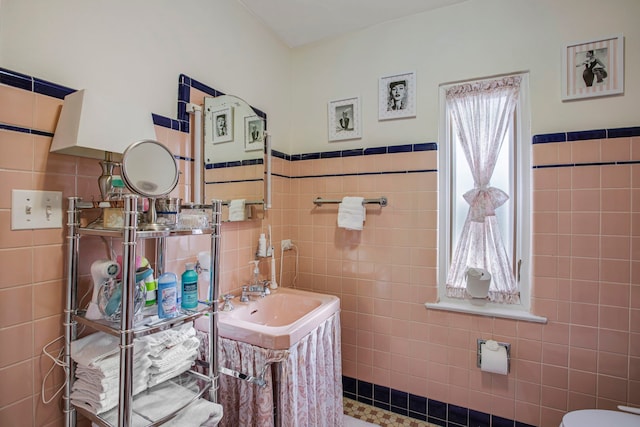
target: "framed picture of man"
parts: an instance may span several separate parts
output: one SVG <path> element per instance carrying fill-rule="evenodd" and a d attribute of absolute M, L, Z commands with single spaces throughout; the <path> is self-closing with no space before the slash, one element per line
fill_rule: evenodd
<path fill-rule="evenodd" d="M 621 34 L 605 38 L 568 44 L 563 48 L 562 79 L 562 101 L 593 97 L 605 96 L 624 93 L 624 39 Z"/>
<path fill-rule="evenodd" d="M 398 74 L 381 77 L 379 80 L 379 120 L 386 120 L 412 117 L 416 117 L 416 79 L 415 72 L 409 72 Z"/>
<path fill-rule="evenodd" d="M 360 97 L 354 97 L 337 100 L 329 101 L 328 106 L 328 129 L 329 141 L 335 141 L 361 138 L 361 124 L 360 101 Z"/>
<path fill-rule="evenodd" d="M 264 139 L 265 123 L 263 119 L 259 117 L 254 115 L 245 117 L 245 151 L 263 150 L 264 146 Z"/>
<path fill-rule="evenodd" d="M 213 130 L 213 136 L 212 140 L 213 144 L 233 141 L 233 132 L 234 128 L 233 117 L 233 107 L 227 107 L 216 111 L 212 112 Z"/>

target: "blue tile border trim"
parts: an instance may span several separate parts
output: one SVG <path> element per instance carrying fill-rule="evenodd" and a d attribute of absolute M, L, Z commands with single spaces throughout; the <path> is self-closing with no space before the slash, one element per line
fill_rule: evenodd
<path fill-rule="evenodd" d="M 218 184 L 237 183 L 256 182 L 260 182 L 264 180 L 261 178 L 256 178 L 254 179 L 233 180 L 219 181 L 204 181 L 204 184 Z"/>
<path fill-rule="evenodd" d="M 434 151 L 438 149 L 436 141 L 416 144 L 406 144 L 394 146 L 365 148 L 290 155 L 274 150 L 273 156 L 289 161 L 382 154 L 425 151 Z M 160 126 L 183 132 L 189 132 L 189 118 L 185 107 L 190 101 L 190 87 L 194 88 L 215 97 L 225 94 L 184 74 L 180 74 L 178 80 L 178 119 L 173 119 L 152 113 L 154 125 Z M 561 132 L 533 135 L 531 144 L 553 143 L 595 139 L 604 139 L 640 136 L 640 126 L 630 127 Z M 77 90 L 50 82 L 28 75 L 0 67 L 0 83 L 21 89 L 61 99 Z M 46 132 L 0 123 L 0 129 L 29 133 L 45 136 L 53 136 L 51 132 Z M 533 168 L 579 166 L 575 164 L 561 165 L 535 166 Z M 257 115 L 265 119 L 267 115 L 261 110 L 253 108 Z M 622 161 L 614 164 L 623 164 Z M 624 162 L 628 164 L 637 162 Z"/>
<path fill-rule="evenodd" d="M 506 426 L 515 427 L 534 427 L 527 424 L 459 406 L 424 397 L 342 375 L 343 395 L 344 397 L 372 406 L 423 421 L 427 421 L 437 425 L 449 427 L 501 427 Z"/>
<path fill-rule="evenodd" d="M 592 130 L 573 132 L 567 132 L 567 141 L 575 141 L 597 139 L 603 139 L 607 138 L 607 133 L 606 129 L 601 129 L 599 130 Z"/>
<path fill-rule="evenodd" d="M 315 160 L 333 158 L 339 158 L 363 156 L 382 154 L 404 153 L 408 152 L 437 151 L 437 143 L 433 142 L 416 144 L 407 144 L 395 146 L 352 149 L 322 152 L 318 152 L 290 155 L 274 150 L 272 151 L 273 157 L 279 158 L 288 161 Z M 290 177 L 288 178 L 310 178 L 361 175 L 391 174 L 404 173 L 431 172 L 437 172 L 437 169 L 427 169 L 423 170 L 410 170 L 386 172 L 372 172 L 341 174 L 317 175 L 309 175 Z M 238 162 L 209 164 L 205 165 L 205 169 L 219 168 L 224 167 L 239 166 Z"/>
<path fill-rule="evenodd" d="M 205 169 L 216 169 L 232 167 L 247 166 L 260 164 L 264 164 L 264 159 L 248 159 L 246 160 L 242 160 L 225 162 L 213 163 L 209 163 L 205 164 Z"/>
<path fill-rule="evenodd" d="M 190 101 L 190 89 L 193 88 L 205 93 L 213 97 L 224 95 L 225 93 L 217 90 L 184 74 L 180 74 L 178 80 L 178 94 L 177 119 L 179 126 L 178 130 L 182 132 L 188 133 L 190 124 L 189 116 L 185 108 Z M 260 118 L 267 120 L 267 114 L 263 111 L 252 106 L 251 107 Z"/>
<path fill-rule="evenodd" d="M 427 151 L 437 151 L 438 147 L 436 141 L 416 144 L 406 144 L 394 146 L 373 147 L 369 148 L 350 149 L 337 151 L 317 152 L 289 155 L 273 150 L 273 156 L 291 161 L 310 160 L 344 157 L 366 156 L 371 155 L 401 153 Z"/>
<path fill-rule="evenodd" d="M 534 135 L 532 139 L 532 144 L 549 143 L 564 142 L 597 139 L 605 139 L 640 136 L 640 126 L 633 127 L 605 129 L 600 129 L 580 131 L 575 131 L 555 133 Z"/>
<path fill-rule="evenodd" d="M 640 136 L 640 126 L 635 127 L 631 127 L 612 129 L 608 129 L 607 132 L 608 138 L 631 137 Z"/>
<path fill-rule="evenodd" d="M 602 166 L 623 165 L 627 165 L 640 164 L 640 160 L 636 160 L 632 161 L 620 161 L 602 162 L 580 163 L 551 164 L 545 165 L 540 165 L 532 166 L 532 169 L 540 169 L 557 168 L 572 167 L 595 166 Z"/>
<path fill-rule="evenodd" d="M 36 135 L 48 137 L 52 137 L 55 135 L 51 132 L 39 131 L 40 130 L 26 128 L 0 123 L 0 129 L 5 130 Z"/>
<path fill-rule="evenodd" d="M 5 84 L 14 87 L 49 96 L 60 99 L 64 99 L 65 96 L 76 91 L 77 90 L 50 82 L 0 67 L 0 84 Z"/>

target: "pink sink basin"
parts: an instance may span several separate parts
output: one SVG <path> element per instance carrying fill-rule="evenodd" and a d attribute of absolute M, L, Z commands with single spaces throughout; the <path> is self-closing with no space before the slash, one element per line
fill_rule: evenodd
<path fill-rule="evenodd" d="M 246 303 L 239 302 L 237 298 L 233 300 L 234 310 L 228 312 L 220 311 L 218 318 L 218 326 L 219 336 L 244 342 L 265 348 L 276 349 L 288 349 L 339 310 L 339 299 L 335 296 L 287 288 L 279 288 L 263 298 L 259 298 Z"/>

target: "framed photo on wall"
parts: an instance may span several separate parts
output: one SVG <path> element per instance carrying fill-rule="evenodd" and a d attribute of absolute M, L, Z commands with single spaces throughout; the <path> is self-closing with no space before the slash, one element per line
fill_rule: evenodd
<path fill-rule="evenodd" d="M 571 100 L 584 98 L 605 96 L 624 93 L 624 40 L 622 34 L 604 38 L 568 44 L 563 48 L 562 71 L 562 100 Z"/>
<path fill-rule="evenodd" d="M 415 72 L 409 72 L 398 74 L 381 77 L 379 80 L 379 120 L 386 120 L 412 117 L 416 117 L 416 77 Z"/>
<path fill-rule="evenodd" d="M 329 101 L 328 106 L 328 129 L 329 141 L 335 141 L 361 138 L 361 122 L 360 97 L 353 97 L 337 100 Z"/>
<path fill-rule="evenodd" d="M 212 140 L 213 144 L 233 141 L 233 132 L 234 128 L 233 117 L 233 107 L 227 107 L 216 111 L 212 112 L 213 130 L 213 136 Z"/>
<path fill-rule="evenodd" d="M 265 124 L 264 120 L 256 115 L 245 117 L 245 151 L 249 151 L 262 150 L 264 147 L 264 138 Z"/>

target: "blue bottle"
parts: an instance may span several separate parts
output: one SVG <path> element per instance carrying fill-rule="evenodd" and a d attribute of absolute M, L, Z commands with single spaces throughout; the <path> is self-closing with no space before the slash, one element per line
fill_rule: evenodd
<path fill-rule="evenodd" d="M 161 318 L 171 318 L 176 317 L 179 313 L 179 308 L 177 303 L 178 299 L 177 276 L 173 273 L 168 272 L 161 275 L 158 279 L 157 299 L 158 309 L 158 316 Z"/>
<path fill-rule="evenodd" d="M 181 276 L 182 287 L 181 308 L 189 310 L 194 310 L 197 308 L 198 300 L 198 275 L 195 270 L 195 263 L 187 263 L 185 272 Z"/>

